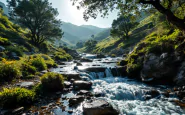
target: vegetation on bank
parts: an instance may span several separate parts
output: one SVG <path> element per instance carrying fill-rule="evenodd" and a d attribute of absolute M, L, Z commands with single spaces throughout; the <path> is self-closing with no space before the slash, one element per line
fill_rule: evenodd
<path fill-rule="evenodd" d="M 42 91 L 47 87 L 49 91 L 50 85 L 57 86 L 53 88 L 55 88 L 62 91 L 64 79 L 62 75 L 54 73 L 50 73 L 46 74 L 41 77 L 41 84 L 36 85 L 33 89 L 28 89 L 16 87 L 12 88 L 3 88 L 3 85 L 7 85 L 4 83 L 11 83 L 20 79 L 24 81 L 24 80 L 31 79 L 35 77 L 40 75 L 40 71 L 50 69 L 48 68 L 57 67 L 57 61 L 68 61 L 72 59 L 72 56 L 67 53 L 61 48 L 55 47 L 57 46 L 52 45 L 50 41 L 45 41 L 38 46 L 34 44 L 30 39 L 29 30 L 11 22 L 7 17 L 3 15 L 3 11 L 0 9 L 0 81 L 1 85 L 0 98 L 0 107 L 7 108 L 11 108 L 23 106 L 28 106 L 37 100 Z"/>
<path fill-rule="evenodd" d="M 27 106 L 32 103 L 34 102 L 36 94 L 35 96 L 35 92 L 32 91 L 24 88 L 9 88 L 11 89 L 4 88 L 3 91 L 0 92 L 0 105 L 5 108 L 13 108 L 19 106 Z"/>
<path fill-rule="evenodd" d="M 4 108 L 13 108 L 19 106 L 29 106 L 29 105 L 34 103 L 39 97 L 40 95 L 44 95 L 44 94 L 58 91 L 62 91 L 64 86 L 64 80 L 65 78 L 60 74 L 50 72 L 45 74 L 40 78 L 41 80 L 41 84 L 37 84 L 33 89 L 29 90 L 28 89 L 15 87 L 16 88 L 4 88 L 0 93 L 0 106 Z"/>
<path fill-rule="evenodd" d="M 183 38 L 183 32 L 178 29 L 169 28 L 168 26 L 165 26 L 165 22 L 162 22 L 156 26 L 154 31 L 146 37 L 142 41 L 137 44 L 131 54 L 128 55 L 125 61 L 129 63 L 125 64 L 127 65 L 127 71 L 128 75 L 132 77 L 140 75 L 140 72 L 143 66 L 143 62 L 145 59 L 144 57 L 150 53 L 152 53 L 159 56 L 163 53 L 166 53 L 171 54 L 184 42 Z M 181 50 L 183 50 L 182 48 Z"/>
<path fill-rule="evenodd" d="M 63 89 L 64 85 L 64 79 L 63 75 L 56 73 L 49 72 L 49 73 L 44 74 L 41 78 L 41 82 L 43 89 L 44 89 L 50 92 L 59 91 Z"/>

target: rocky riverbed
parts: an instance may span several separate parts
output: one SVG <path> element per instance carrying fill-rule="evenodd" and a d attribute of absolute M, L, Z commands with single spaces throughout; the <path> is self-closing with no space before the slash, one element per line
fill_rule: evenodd
<path fill-rule="evenodd" d="M 117 62 L 121 60 L 121 58 L 112 58 L 108 58 L 94 59 L 84 59 L 78 60 L 71 62 L 65 62 L 57 68 L 50 69 L 49 71 L 56 72 L 62 74 L 67 77 L 66 81 L 64 83 L 65 87 L 63 91 L 57 92 L 47 97 L 41 97 L 39 101 L 30 108 L 21 107 L 13 111 L 17 113 L 32 114 L 39 115 L 37 114 L 60 115 L 82 115 L 80 114 L 89 115 L 121 115 L 125 114 L 132 115 L 146 115 L 151 114 L 155 115 L 162 114 L 184 114 L 185 112 L 184 108 L 185 87 L 174 87 L 159 85 L 148 85 L 139 81 L 133 79 L 127 78 L 124 74 L 123 67 L 117 66 Z M 23 84 L 18 84 L 25 86 L 24 82 Z M 26 83 L 31 84 L 30 81 Z"/>

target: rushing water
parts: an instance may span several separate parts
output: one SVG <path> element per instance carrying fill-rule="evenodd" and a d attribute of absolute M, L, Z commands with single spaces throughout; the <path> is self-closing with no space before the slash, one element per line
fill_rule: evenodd
<path fill-rule="evenodd" d="M 74 63 L 70 63 L 66 66 L 61 66 L 57 69 L 53 69 L 52 71 L 63 73 L 63 72 L 68 73 L 79 73 L 83 76 L 86 76 L 90 78 L 93 83 L 92 92 L 96 93 L 100 93 L 103 95 L 100 98 L 107 100 L 108 102 L 112 104 L 112 106 L 120 112 L 120 115 L 125 115 L 123 114 L 130 115 L 167 115 L 165 114 L 174 115 L 185 114 L 185 112 L 182 108 L 170 101 L 176 99 L 175 97 L 166 98 L 162 95 L 158 97 L 147 100 L 144 100 L 144 90 L 155 89 L 159 91 L 162 91 L 166 88 L 159 86 L 149 86 L 143 83 L 132 80 L 126 77 L 117 76 L 113 76 L 109 68 L 114 67 L 116 66 L 116 62 L 121 58 L 107 58 L 100 60 L 94 59 L 94 62 L 82 63 L 84 65 L 80 67 L 82 68 L 86 68 L 91 67 L 94 65 L 98 67 L 107 67 L 107 69 L 103 72 L 87 72 L 75 70 L 74 69 L 75 64 Z M 82 104 L 75 109 L 73 107 L 73 114 L 74 115 L 78 115 L 82 114 Z M 68 114 L 69 113 L 63 112 L 59 108 L 54 110 L 54 113 L 58 115 Z M 70 93 L 66 96 L 70 97 L 74 95 L 73 93 Z M 67 105 L 69 103 L 67 102 L 63 102 Z M 106 62 L 112 62 L 110 63 L 104 63 Z M 72 108 L 68 108 L 68 109 L 72 109 Z"/>

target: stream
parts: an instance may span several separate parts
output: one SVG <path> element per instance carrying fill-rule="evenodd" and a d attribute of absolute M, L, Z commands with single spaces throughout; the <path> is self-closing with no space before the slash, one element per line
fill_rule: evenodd
<path fill-rule="evenodd" d="M 173 100 L 178 100 L 176 99 L 178 98 L 173 95 L 169 95 L 171 96 L 168 98 L 161 94 L 155 97 L 154 97 L 147 99 L 146 90 L 150 90 L 153 89 L 160 92 L 160 93 L 171 87 L 167 86 L 157 85 L 153 86 L 131 79 L 130 79 L 125 76 L 120 76 L 120 74 L 118 71 L 114 71 L 114 73 L 113 73 L 111 68 L 116 68 L 113 70 L 116 70 L 118 61 L 121 60 L 121 57 L 114 58 L 110 58 L 110 57 L 100 59 L 96 59 L 96 57 L 92 55 L 88 55 L 90 56 L 85 58 L 93 58 L 91 62 L 79 62 L 83 65 L 81 66 L 76 66 L 76 63 L 72 62 L 67 62 L 66 61 L 64 65 L 59 65 L 59 67 L 54 69 L 51 69 L 52 72 L 55 72 L 63 74 L 80 74 L 83 80 L 90 81 L 93 83 L 91 92 L 95 94 L 100 94 L 100 96 L 95 98 L 99 98 L 105 100 L 110 103 L 113 107 L 115 110 L 119 111 L 120 115 L 161 115 L 172 114 L 174 115 L 185 114 L 185 110 L 183 109 L 179 106 L 174 103 Z M 67 100 L 62 100 L 62 97 L 68 96 L 66 97 L 69 98 L 75 95 L 75 91 L 71 91 L 71 92 L 64 94 L 61 95 L 61 97 L 60 101 L 66 106 L 66 110 L 70 110 L 74 112 L 70 113 L 63 111 L 60 107 L 53 109 L 53 114 L 58 115 L 79 115 L 83 114 L 82 104 L 86 102 L 83 102 L 76 107 L 69 107 L 68 104 L 69 104 Z M 101 68 L 105 68 L 105 71 L 102 70 L 104 69 Z M 98 69 L 102 69 L 100 72 Z M 92 69 L 87 69 L 90 68 Z"/>

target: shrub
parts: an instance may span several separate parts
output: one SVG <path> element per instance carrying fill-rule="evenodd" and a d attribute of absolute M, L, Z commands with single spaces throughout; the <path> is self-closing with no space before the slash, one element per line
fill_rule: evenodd
<path fill-rule="evenodd" d="M 9 40 L 6 38 L 4 38 L 0 37 L 0 45 L 10 45 L 11 44 Z"/>
<path fill-rule="evenodd" d="M 31 74 L 32 75 L 34 75 L 37 71 L 35 67 L 30 65 L 27 63 L 23 63 L 21 67 L 22 73 L 23 76 L 26 77 Z"/>
<path fill-rule="evenodd" d="M 116 55 L 115 54 L 111 54 L 111 57 L 116 57 Z"/>
<path fill-rule="evenodd" d="M 54 67 L 56 66 L 55 62 L 50 56 L 43 54 L 35 54 L 37 55 L 33 55 L 28 58 L 33 59 L 38 58 L 42 60 L 44 60 L 42 61 L 46 64 L 47 68 L 45 68 L 45 69 L 49 68 Z"/>
<path fill-rule="evenodd" d="M 8 61 L 5 59 L 3 59 L 0 65 L 0 81 L 9 81 L 13 80 L 13 79 L 18 77 L 21 76 L 20 70 L 19 67 L 15 62 L 16 61 Z"/>
<path fill-rule="evenodd" d="M 64 84 L 64 78 L 61 74 L 50 72 L 45 74 L 41 77 L 41 81 L 43 88 L 50 92 L 55 91 L 62 90 L 64 85 L 63 82 Z"/>
<path fill-rule="evenodd" d="M 40 71 L 48 69 L 47 68 L 47 66 L 43 58 L 39 57 L 37 57 L 30 60 L 31 65 L 38 69 Z"/>
<path fill-rule="evenodd" d="M 72 59 L 72 56 L 68 54 L 64 53 L 55 52 L 54 55 L 54 59 L 58 61 L 68 61 Z"/>
<path fill-rule="evenodd" d="M 55 60 L 65 61 L 69 61 L 68 60 L 65 56 L 60 55 L 56 55 L 54 56 Z"/>
<path fill-rule="evenodd" d="M 22 49 L 21 49 L 18 47 L 9 46 L 8 48 L 7 46 L 7 50 L 10 52 L 14 52 L 19 56 L 23 56 L 23 52 Z"/>
<path fill-rule="evenodd" d="M 35 97 L 35 93 L 33 91 L 25 89 L 26 88 L 14 88 L 10 89 L 4 88 L 2 92 L 0 92 L 0 102 L 2 106 L 2 107 L 7 108 L 12 108 L 18 106 L 23 106 L 29 104 L 30 104 L 34 101 Z"/>

